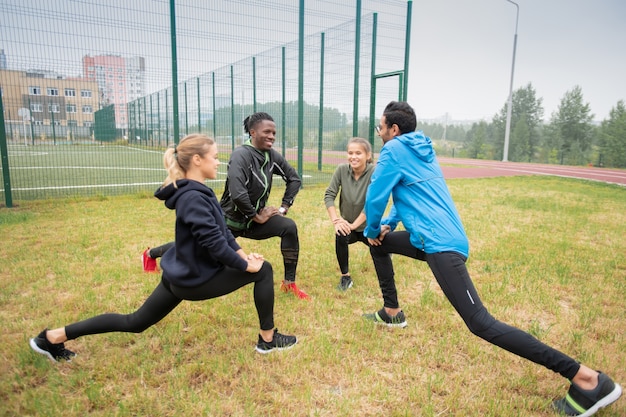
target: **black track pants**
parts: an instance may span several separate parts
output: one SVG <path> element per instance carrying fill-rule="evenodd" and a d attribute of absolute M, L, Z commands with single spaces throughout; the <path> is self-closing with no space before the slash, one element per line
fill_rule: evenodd
<path fill-rule="evenodd" d="M 455 252 L 444 252 L 427 254 L 411 245 L 408 232 L 402 231 L 386 235 L 381 246 L 372 246 L 371 251 L 374 259 L 380 285 L 386 307 L 397 308 L 398 306 L 393 267 L 390 259 L 386 263 L 385 256 L 394 253 L 399 254 L 427 262 L 443 292 L 473 334 L 489 342 L 519 356 L 541 365 L 569 379 L 573 378 L 581 367 L 574 359 L 541 342 L 526 332 L 497 320 L 491 315 L 483 304 L 475 288 L 467 270 L 464 256 Z"/>
<path fill-rule="evenodd" d="M 259 272 L 255 273 L 244 272 L 227 267 L 205 284 L 197 287 L 189 288 L 173 286 L 162 280 L 140 308 L 134 312 L 129 314 L 107 313 L 65 326 L 67 340 L 75 339 L 81 336 L 113 332 L 125 332 L 140 333 L 158 322 L 166 316 L 183 300 L 197 301 L 220 297 L 236 290 L 254 281 L 254 302 L 259 317 L 260 329 L 265 330 L 270 330 L 274 328 L 273 314 L 274 298 L 273 273 L 272 265 L 265 261 Z"/>

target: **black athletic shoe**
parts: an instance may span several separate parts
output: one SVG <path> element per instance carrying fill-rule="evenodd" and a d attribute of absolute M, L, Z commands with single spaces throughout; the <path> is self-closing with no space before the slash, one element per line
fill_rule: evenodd
<path fill-rule="evenodd" d="M 345 276 L 341 276 L 341 279 L 339 284 L 337 288 L 341 291 L 345 291 L 352 287 L 353 286 L 353 282 L 349 274 Z"/>
<path fill-rule="evenodd" d="M 61 360 L 70 361 L 77 354 L 65 348 L 63 343 L 54 344 L 49 342 L 46 337 L 47 328 L 45 329 L 36 337 L 29 340 L 30 347 L 36 352 L 46 356 L 55 363 Z"/>
<path fill-rule="evenodd" d="M 266 354 L 274 350 L 284 350 L 288 349 L 292 347 L 297 343 L 297 339 L 295 336 L 285 335 L 278 333 L 278 329 L 274 329 L 273 341 L 269 342 L 265 342 L 259 334 L 258 342 L 255 348 L 256 351 L 262 354 Z"/>
<path fill-rule="evenodd" d="M 594 414 L 600 409 L 605 407 L 614 402 L 621 396 L 622 390 L 619 384 L 614 383 L 606 374 L 600 372 L 598 379 L 598 386 L 592 390 L 583 390 L 572 383 L 565 397 L 553 402 L 553 408 L 563 415 L 570 416 L 588 417 Z"/>

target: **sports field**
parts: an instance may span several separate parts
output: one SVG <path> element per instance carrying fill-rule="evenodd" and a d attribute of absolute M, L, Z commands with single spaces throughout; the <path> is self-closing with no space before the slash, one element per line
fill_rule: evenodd
<path fill-rule="evenodd" d="M 0 209 L 0 235 L 7 238 L 0 253 L 0 320 L 6 328 L 0 367 L 0 416 L 290 416 L 374 416 L 555 417 L 550 401 L 566 394 L 567 380 L 472 336 L 443 295 L 426 264 L 399 256 L 394 258 L 400 301 L 409 324 L 405 329 L 376 328 L 360 316 L 381 308 L 380 290 L 367 248 L 359 242 L 351 246 L 350 268 L 355 284 L 347 293 L 336 290 L 339 274 L 334 252 L 333 228 L 323 204 L 324 186 L 309 186 L 300 191 L 289 215 L 298 224 L 301 253 L 298 269 L 299 285 L 313 297 L 308 303 L 278 291 L 283 272 L 279 241 L 238 239 L 246 251 L 262 253 L 275 267 L 275 322 L 280 331 L 297 335 L 300 343 L 290 351 L 261 356 L 253 351 L 258 325 L 251 286 L 216 300 L 183 303 L 164 320 L 139 335 L 115 333 L 78 338 L 66 346 L 79 354 L 71 363 L 53 363 L 29 349 L 28 340 L 46 327 L 59 326 L 105 312 L 133 312 L 152 291 L 161 277 L 141 271 L 140 253 L 147 248 L 173 239 L 175 214 L 149 195 L 126 195 L 113 198 L 49 199 L 23 202 L 16 209 Z M 447 182 L 470 238 L 471 254 L 467 265 L 484 302 L 496 317 L 523 329 L 589 365 L 605 371 L 621 384 L 626 380 L 626 342 L 624 330 L 626 198 L 623 187 L 596 182 L 537 175 L 533 176 L 451 180 Z M 597 416 L 624 417 L 626 402 L 622 399 Z M 273 205 L 283 195 L 278 186 L 271 194 Z"/>
<path fill-rule="evenodd" d="M 141 149 L 124 146 L 108 145 L 56 145 L 40 145 L 36 146 L 10 147 L 9 158 L 13 194 L 22 199 L 31 199 L 38 196 L 60 196 L 81 194 L 76 190 L 84 190 L 84 194 L 96 194 L 106 189 L 128 192 L 129 188 L 140 189 L 147 187 L 152 188 L 163 180 L 164 171 L 161 164 L 162 151 Z"/>
<path fill-rule="evenodd" d="M 29 200 L 45 198 L 125 194 L 145 191 L 152 193 L 164 180 L 166 173 L 162 164 L 163 148 L 151 148 L 119 144 L 84 143 L 78 144 L 38 145 L 34 146 L 14 145 L 9 146 L 9 161 L 13 200 Z M 337 161 L 344 161 L 343 152 L 340 157 L 331 155 L 327 162 L 332 163 L 319 170 L 316 162 L 316 152 L 312 151 L 305 155 L 303 178 L 305 183 L 327 183 Z M 220 158 L 222 163 L 218 180 L 206 182 L 216 191 L 223 189 L 228 159 L 232 146 L 228 144 L 220 144 Z M 295 149 L 287 149 L 287 157 L 292 165 L 297 166 L 297 155 Z"/>
<path fill-rule="evenodd" d="M 165 173 L 162 163 L 163 148 L 153 148 L 120 144 L 99 144 L 92 141 L 81 144 L 47 144 L 32 146 L 14 144 L 9 146 L 9 159 L 12 196 L 14 201 L 64 197 L 114 195 L 142 192 L 152 193 L 163 181 Z M 518 175 L 549 175 L 584 179 L 626 185 L 626 170 L 609 169 L 593 167 L 581 167 L 449 158 L 439 158 L 446 179 L 459 178 L 475 178 Z M 324 151 L 322 155 L 316 150 L 304 150 L 303 155 L 303 184 L 327 184 L 337 164 L 345 161 L 345 152 Z M 223 162 L 218 179 L 206 183 L 217 191 L 222 191 L 225 178 L 227 163 L 232 147 L 228 140 L 220 145 L 220 157 Z M 290 163 L 297 167 L 298 157 L 296 149 L 290 148 L 285 153 Z M 4 201 L 4 187 L 0 192 Z"/>

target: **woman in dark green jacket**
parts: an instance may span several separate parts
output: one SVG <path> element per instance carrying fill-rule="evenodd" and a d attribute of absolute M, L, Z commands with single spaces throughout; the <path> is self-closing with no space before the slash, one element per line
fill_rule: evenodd
<path fill-rule="evenodd" d="M 336 255 L 341 274 L 338 290 L 344 291 L 352 287 L 353 282 L 349 269 L 349 245 L 356 242 L 361 242 L 369 246 L 368 240 L 363 234 L 366 224 L 364 208 L 366 194 L 374 168 L 372 161 L 372 151 L 370 143 L 362 138 L 355 137 L 348 142 L 347 149 L 348 163 L 340 164 L 336 169 L 329 185 L 325 192 L 324 199 L 326 208 L 335 230 L 335 243 Z M 339 214 L 336 209 L 334 202 L 339 195 Z"/>

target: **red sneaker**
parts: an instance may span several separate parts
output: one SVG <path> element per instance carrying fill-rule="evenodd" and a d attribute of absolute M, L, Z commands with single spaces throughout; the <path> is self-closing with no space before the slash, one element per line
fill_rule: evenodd
<path fill-rule="evenodd" d="M 295 282 L 283 281 L 281 285 L 281 290 L 286 293 L 293 293 L 297 298 L 302 299 L 310 299 L 310 296 L 306 293 L 298 288 Z"/>
<path fill-rule="evenodd" d="M 149 255 L 149 251 L 150 247 L 143 252 L 142 257 L 143 268 L 144 272 L 149 272 L 147 273 L 155 272 L 153 273 L 159 272 L 156 259 L 151 258 Z"/>

